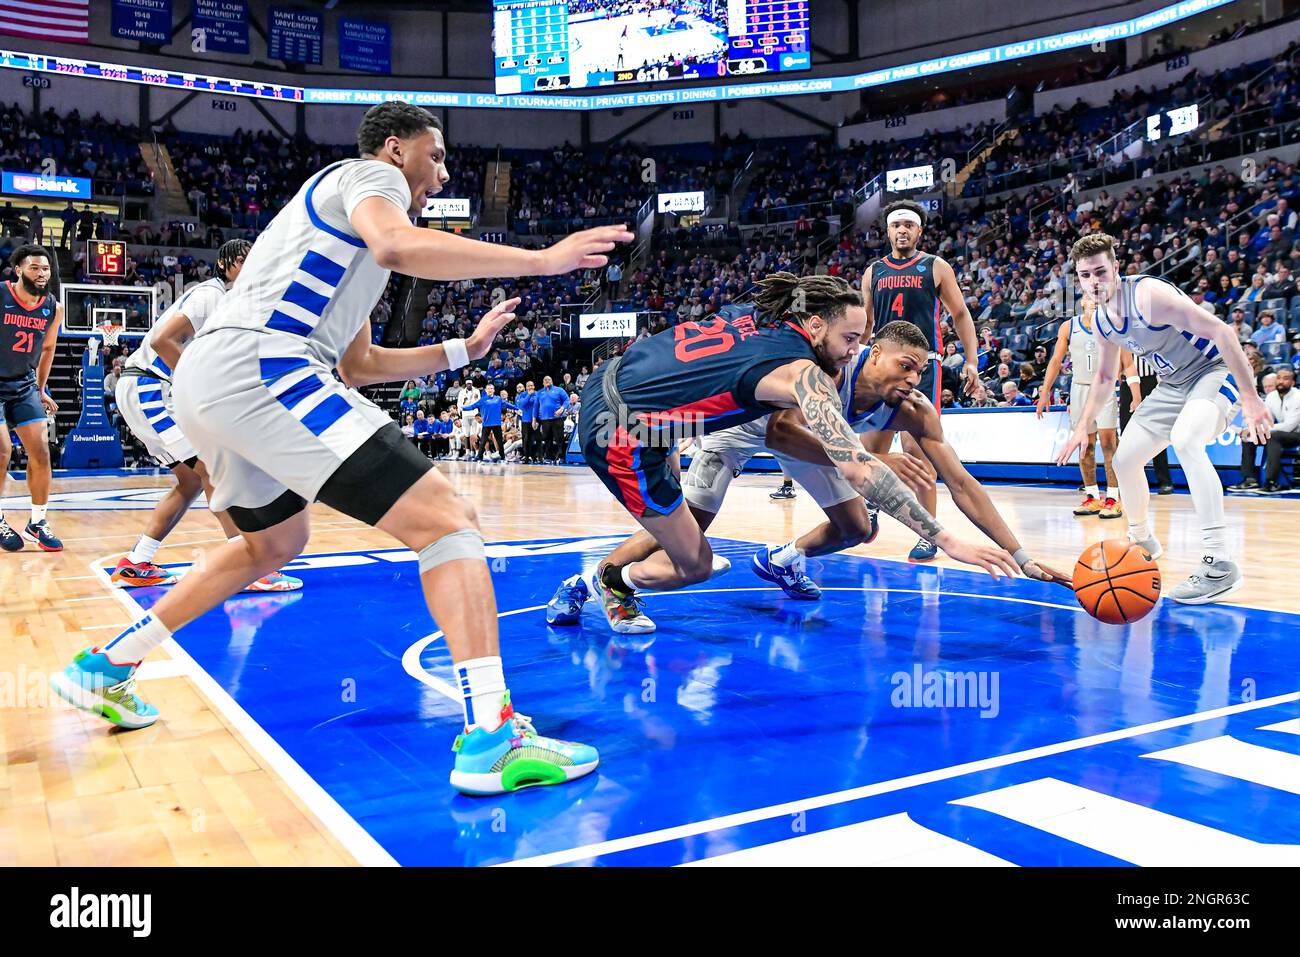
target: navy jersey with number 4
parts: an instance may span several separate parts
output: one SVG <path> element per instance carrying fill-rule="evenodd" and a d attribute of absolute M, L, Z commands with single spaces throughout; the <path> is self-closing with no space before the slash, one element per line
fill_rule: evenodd
<path fill-rule="evenodd" d="M 55 301 L 48 294 L 43 296 L 37 304 L 29 309 L 20 302 L 11 282 L 5 282 L 0 287 L 0 307 L 4 311 L 0 323 L 0 379 L 22 379 L 32 375 L 39 361 L 46 334 L 55 317 Z"/>
<path fill-rule="evenodd" d="M 891 321 L 908 321 L 917 326 L 926 337 L 932 354 L 942 350 L 940 327 L 941 302 L 937 290 L 933 267 L 936 256 L 917 252 L 910 260 L 896 261 L 891 254 L 876 261 L 871 268 L 871 292 L 875 325 L 877 329 Z"/>
<path fill-rule="evenodd" d="M 762 378 L 778 367 L 802 359 L 817 361 L 807 334 L 798 325 L 787 322 L 774 329 L 758 329 L 751 316 L 726 317 L 719 315 L 697 322 L 685 322 L 633 344 L 625 354 L 617 371 L 617 386 L 625 404 L 647 427 L 668 426 L 675 422 L 691 422 L 707 433 L 748 422 L 774 411 L 774 407 L 758 401 L 753 392 Z"/>

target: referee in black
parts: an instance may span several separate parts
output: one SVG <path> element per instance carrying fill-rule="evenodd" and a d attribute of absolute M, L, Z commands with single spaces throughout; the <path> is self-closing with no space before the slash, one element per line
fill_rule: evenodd
<path fill-rule="evenodd" d="M 1122 386 L 1120 408 L 1121 431 L 1126 428 L 1133 414 L 1131 410 L 1132 400 L 1132 386 L 1136 381 L 1140 386 L 1143 397 L 1149 396 L 1159 383 L 1153 366 L 1141 356 L 1133 354 L 1139 376 L 1126 378 Z M 1154 459 L 1154 465 L 1158 495 L 1172 494 L 1174 490 L 1166 450 L 1162 450 Z"/>

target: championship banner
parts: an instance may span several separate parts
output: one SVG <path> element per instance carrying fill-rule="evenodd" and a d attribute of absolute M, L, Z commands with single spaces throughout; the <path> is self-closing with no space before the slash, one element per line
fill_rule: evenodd
<path fill-rule="evenodd" d="M 171 0 L 112 0 L 111 31 L 113 37 L 154 45 L 165 45 L 171 41 L 172 17 Z"/>
<path fill-rule="evenodd" d="M 204 50 L 210 52 L 249 54 L 249 21 L 247 0 L 193 0 L 191 26 L 194 31 L 202 31 Z"/>

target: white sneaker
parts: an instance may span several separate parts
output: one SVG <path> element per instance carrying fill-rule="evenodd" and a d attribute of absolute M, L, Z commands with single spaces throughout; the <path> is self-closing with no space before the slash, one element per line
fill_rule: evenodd
<path fill-rule="evenodd" d="M 1239 590 L 1244 584 L 1244 576 L 1236 564 L 1227 560 L 1216 560 L 1208 556 L 1203 556 L 1200 570 L 1170 592 L 1171 599 L 1182 604 L 1206 604 L 1216 602 Z"/>

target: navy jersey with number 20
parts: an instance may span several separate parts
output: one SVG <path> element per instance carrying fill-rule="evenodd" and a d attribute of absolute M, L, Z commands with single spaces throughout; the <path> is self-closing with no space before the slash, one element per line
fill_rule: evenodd
<path fill-rule="evenodd" d="M 706 434 L 756 419 L 775 410 L 755 398 L 754 391 L 760 380 L 776 368 L 801 359 L 817 361 L 806 332 L 793 323 L 785 323 L 774 329 L 758 329 L 750 316 L 724 317 L 720 315 L 698 322 L 685 322 L 634 344 L 627 350 L 617 371 L 617 386 L 627 408 L 649 427 L 666 426 L 676 422 L 692 422 Z"/>

